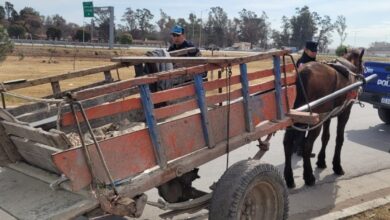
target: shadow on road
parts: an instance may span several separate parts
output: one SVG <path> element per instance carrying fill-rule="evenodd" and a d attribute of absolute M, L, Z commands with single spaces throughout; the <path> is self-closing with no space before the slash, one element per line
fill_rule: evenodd
<path fill-rule="evenodd" d="M 382 151 L 389 152 L 390 148 L 389 141 L 390 143 L 390 125 L 387 125 L 383 123 L 375 126 L 372 126 L 366 129 L 354 130 L 350 130 L 346 131 L 347 137 L 350 141 L 369 147 L 377 149 Z"/>

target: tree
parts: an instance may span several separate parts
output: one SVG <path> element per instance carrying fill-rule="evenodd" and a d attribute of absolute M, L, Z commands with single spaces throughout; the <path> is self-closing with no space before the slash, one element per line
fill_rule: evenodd
<path fill-rule="evenodd" d="M 135 12 L 129 7 L 130 8 L 126 8 L 126 10 L 122 17 L 121 21 L 126 22 L 127 31 L 131 31 L 136 29 L 138 28 L 136 16 Z"/>
<path fill-rule="evenodd" d="M 20 11 L 20 22 L 27 31 L 29 33 L 34 37 L 36 38 L 39 34 L 43 26 L 43 22 L 42 18 L 39 13 L 32 8 L 30 7 L 26 7 Z"/>
<path fill-rule="evenodd" d="M 13 47 L 13 45 L 8 36 L 6 29 L 2 26 L 0 24 L 0 62 L 4 61 L 8 53 L 12 51 Z"/>
<path fill-rule="evenodd" d="M 309 7 L 305 6 L 301 8 L 296 8 L 296 15 L 294 16 L 290 19 L 291 29 L 291 46 L 295 46 L 300 49 L 304 47 L 306 41 L 308 40 L 312 40 L 317 30 L 316 21 L 318 21 L 318 14 L 315 12 L 310 12 Z"/>
<path fill-rule="evenodd" d="M 82 29 L 78 29 L 73 37 L 73 39 L 79 41 L 79 42 L 83 42 L 90 41 L 91 37 L 91 34 L 88 32 L 83 31 Z"/>
<path fill-rule="evenodd" d="M 170 32 L 171 28 L 175 25 L 176 21 L 165 13 L 164 11 L 160 9 L 160 18 L 157 22 L 157 25 L 160 31 L 159 35 L 159 39 L 165 42 L 169 42 L 170 40 Z"/>
<path fill-rule="evenodd" d="M 344 55 L 347 51 L 347 47 L 343 45 L 339 45 L 341 46 L 338 46 L 335 52 L 338 57 L 339 55 L 339 57 Z"/>
<path fill-rule="evenodd" d="M 336 20 L 335 25 L 334 23 L 337 32 L 340 37 L 340 44 L 341 46 L 344 42 L 347 36 L 346 29 L 347 27 L 346 22 L 346 18 L 344 16 L 340 15 L 339 15 Z"/>
<path fill-rule="evenodd" d="M 248 10 L 244 9 L 239 13 L 241 19 L 240 26 L 240 34 L 239 36 L 242 41 L 250 42 L 251 46 L 256 45 L 259 43 L 260 47 L 265 48 L 266 48 L 267 43 L 268 39 L 269 27 L 266 21 L 267 17 L 267 15 L 263 12 L 261 17 L 258 17 L 256 13 L 251 11 L 246 11 Z"/>
<path fill-rule="evenodd" d="M 334 29 L 334 23 L 333 25 L 329 16 L 325 16 L 322 18 L 319 17 L 318 23 L 319 29 L 319 34 L 317 40 L 319 44 L 319 51 L 321 52 L 325 52 L 327 48 L 328 45 L 332 42 L 331 39 L 331 33 Z"/>
<path fill-rule="evenodd" d="M 291 46 L 291 24 L 289 19 L 285 16 L 283 16 L 282 19 L 282 26 L 281 24 L 282 31 L 280 32 L 276 30 L 273 30 L 272 33 L 271 37 L 273 41 L 273 46 L 280 48 L 284 46 Z"/>
<path fill-rule="evenodd" d="M 7 28 L 8 34 L 11 38 L 15 38 L 19 39 L 20 38 L 24 38 L 26 33 L 26 31 L 24 27 L 20 25 L 16 24 L 12 24 Z"/>
<path fill-rule="evenodd" d="M 141 33 L 141 37 L 144 38 L 148 35 L 146 34 L 153 32 L 154 28 L 155 27 L 151 24 L 151 20 L 155 17 L 154 16 L 148 9 L 144 8 L 145 9 L 137 9 L 135 13 L 135 17 L 137 20 L 138 25 Z"/>
<path fill-rule="evenodd" d="M 224 47 L 228 44 L 226 38 L 228 26 L 227 27 L 228 22 L 228 18 L 226 12 L 220 7 L 211 7 L 210 10 L 208 18 L 208 22 L 206 23 L 205 34 L 206 44 L 214 44 L 220 47 Z"/>
<path fill-rule="evenodd" d="M 120 44 L 132 44 L 132 41 L 133 39 L 130 33 L 124 33 L 120 35 L 119 40 Z"/>
<path fill-rule="evenodd" d="M 56 40 L 60 40 L 62 36 L 62 33 L 60 29 L 56 27 L 48 27 L 46 33 L 47 39 Z"/>

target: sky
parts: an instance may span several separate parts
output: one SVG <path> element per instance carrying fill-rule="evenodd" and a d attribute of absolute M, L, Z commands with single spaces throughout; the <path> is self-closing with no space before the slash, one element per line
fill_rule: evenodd
<path fill-rule="evenodd" d="M 347 30 L 347 36 L 345 44 L 356 47 L 369 47 L 372 42 L 378 41 L 383 42 L 383 41 L 390 42 L 390 0 L 285 0 L 207 0 L 130 0 L 93 0 L 93 6 L 98 7 L 113 6 L 115 13 L 115 24 L 121 23 L 121 18 L 127 8 L 130 7 L 134 10 L 145 8 L 150 10 L 154 15 L 156 21 L 160 16 L 160 8 L 173 18 L 188 18 L 189 13 L 193 13 L 199 18 L 201 17 L 206 20 L 210 8 L 218 6 L 223 8 L 230 19 L 239 16 L 238 12 L 245 8 L 256 13 L 260 16 L 263 11 L 267 14 L 269 23 L 273 29 L 280 30 L 282 16 L 285 15 L 289 18 L 296 14 L 296 8 L 301 8 L 306 5 L 308 6 L 311 12 L 316 12 L 322 17 L 326 15 L 330 16 L 334 23 L 338 15 L 342 15 L 346 17 Z M 19 12 L 23 7 L 31 7 L 38 11 L 41 15 L 48 16 L 58 14 L 65 18 L 67 22 L 72 22 L 81 25 L 85 22 L 90 22 L 90 18 L 83 18 L 83 14 L 82 1 L 74 0 L 9 0 Z M 337 47 L 340 43 L 340 38 L 336 31 L 333 34 L 331 48 Z M 0 5 L 4 5 L 5 1 L 1 1 Z"/>

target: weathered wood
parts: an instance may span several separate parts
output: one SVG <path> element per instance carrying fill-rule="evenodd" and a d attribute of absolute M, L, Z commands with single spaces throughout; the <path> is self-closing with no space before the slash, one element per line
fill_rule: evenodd
<path fill-rule="evenodd" d="M 149 190 L 176 177 L 177 177 L 177 171 L 179 170 L 185 173 L 225 154 L 226 152 L 226 141 L 222 141 L 213 148 L 212 149 L 204 148 L 168 164 L 168 166 L 165 170 L 157 169 L 151 172 L 142 174 L 137 178 L 131 181 L 130 183 L 119 186 L 118 190 L 120 194 L 131 198 L 141 193 Z M 249 133 L 245 133 L 232 138 L 229 141 L 229 150 L 232 151 L 238 149 L 238 148 L 267 135 L 283 129 L 293 123 L 290 118 L 286 118 L 276 123 L 274 122 L 267 122 L 255 128 L 253 132 Z"/>
<path fill-rule="evenodd" d="M 112 77 L 111 72 L 109 70 L 105 70 L 107 71 L 104 71 L 104 74 L 105 80 L 103 81 L 108 82 L 113 82 L 114 80 Z"/>
<path fill-rule="evenodd" d="M 0 166 L 4 166 L 11 162 L 8 157 L 7 154 L 3 148 L 2 144 L 0 142 Z"/>
<path fill-rule="evenodd" d="M 147 129 L 139 130 L 99 142 L 112 177 L 117 181 L 135 175 L 156 165 L 152 144 Z M 206 147 L 202 132 L 200 116 L 199 113 L 182 118 L 159 124 L 158 128 L 162 138 L 162 143 L 166 147 L 166 155 L 169 161 L 176 159 L 185 155 Z M 53 161 L 61 171 L 72 181 L 73 190 L 81 189 L 90 183 L 91 179 L 88 167 L 86 164 L 82 148 L 73 148 L 53 155 Z M 251 97 L 251 104 L 254 110 L 252 114 L 253 125 L 257 125 L 261 122 L 274 119 L 276 115 L 274 107 L 275 101 L 274 91 L 268 93 Z M 210 122 L 210 127 L 213 131 L 215 141 L 218 143 L 226 139 L 226 110 L 227 106 L 223 106 L 208 111 Z M 229 106 L 232 112 L 230 123 L 235 125 L 230 130 L 230 138 L 245 133 L 244 113 L 242 101 L 238 101 Z M 94 170 L 98 179 L 108 181 L 103 168 L 99 162 L 99 157 L 93 144 L 88 146 L 94 166 Z M 289 95 L 291 99 L 294 96 L 295 86 L 289 88 Z M 288 107 L 283 99 L 286 112 Z M 154 185 L 158 185 L 157 181 Z"/>
<path fill-rule="evenodd" d="M 290 117 L 293 121 L 295 123 L 301 123 L 305 124 L 314 125 L 320 122 L 319 114 L 315 113 L 303 112 L 296 111 L 294 110 L 290 110 L 290 112 L 286 113 L 286 116 Z"/>
<path fill-rule="evenodd" d="M 63 80 L 90 75 L 119 68 L 126 66 L 119 63 L 115 63 L 117 64 L 112 64 L 98 67 L 94 68 L 85 69 L 77 71 L 66 73 L 59 75 L 42 78 L 30 80 L 16 84 L 4 85 L 4 89 L 7 91 L 29 87 L 34 86 L 40 85 L 53 82 L 57 82 Z"/>
<path fill-rule="evenodd" d="M 113 93 L 111 93 L 92 99 L 82 101 L 84 108 L 91 108 L 92 106 L 96 106 L 104 103 L 111 102 L 112 102 L 118 99 L 124 98 L 128 96 L 136 94 L 138 92 L 138 88 L 132 88 Z M 16 118 L 21 121 L 30 123 L 35 122 L 42 120 L 44 120 L 57 115 L 58 111 L 58 107 L 56 106 L 51 106 L 50 110 L 47 107 L 36 111 L 28 112 L 22 115 L 17 116 Z M 64 105 L 61 111 L 63 115 L 64 114 L 68 112 L 70 112 L 70 107 L 68 105 Z M 46 122 L 49 123 L 56 122 L 57 118 L 56 118 L 51 121 L 52 122 Z"/>
<path fill-rule="evenodd" d="M 0 123 L 0 147 L 6 154 L 9 161 L 14 163 L 15 162 L 19 161 L 21 159 L 21 155 L 18 152 L 15 146 L 11 141 L 5 130 L 4 126 Z"/>
<path fill-rule="evenodd" d="M 180 56 L 186 55 L 190 53 L 196 52 L 197 48 L 195 47 L 188 47 L 190 48 L 179 49 L 181 50 L 170 51 L 169 53 L 171 57 Z"/>
<path fill-rule="evenodd" d="M 89 108 L 85 110 L 89 120 L 97 119 L 106 116 L 141 108 L 141 103 L 139 98 L 132 98 L 127 100 L 110 103 Z M 193 84 L 185 86 L 157 92 L 152 94 L 152 100 L 154 104 L 174 100 L 185 97 L 190 97 L 195 95 Z M 163 119 L 172 116 L 178 115 L 197 108 L 196 101 L 194 100 L 191 100 L 182 102 L 164 107 L 155 109 L 156 119 Z M 274 82 L 270 79 L 267 81 L 250 86 L 249 89 L 250 95 L 258 92 L 270 90 L 274 88 Z M 206 98 L 207 104 L 210 106 L 227 100 L 227 93 L 223 93 L 218 95 L 211 95 Z M 205 83 L 205 88 L 208 92 L 221 86 L 226 86 L 226 79 L 218 79 L 220 80 L 211 81 Z M 63 114 L 61 122 L 62 126 L 68 126 L 74 124 L 73 116 L 71 112 Z M 232 100 L 241 97 L 241 89 L 231 91 L 230 97 Z M 231 84 L 235 84 L 240 83 L 239 75 L 231 78 Z M 287 83 L 291 83 L 295 82 L 295 76 L 292 75 L 287 77 Z M 80 113 L 77 113 L 81 123 L 83 120 Z M 282 86 L 285 82 L 283 79 Z"/>
<path fill-rule="evenodd" d="M 54 81 L 50 83 L 52 84 L 51 85 L 54 97 L 58 98 L 61 92 L 61 90 L 60 85 L 58 81 Z"/>
<path fill-rule="evenodd" d="M 3 121 L 2 123 L 6 131 L 6 133 L 16 136 L 24 138 L 40 143 L 57 148 L 58 149 L 65 149 L 69 148 L 69 142 L 65 141 L 59 134 L 55 133 L 47 132 L 41 129 L 33 128 L 32 127 L 15 123 Z"/>
<path fill-rule="evenodd" d="M 24 160 L 31 164 L 46 170 L 59 174 L 59 172 L 55 165 L 53 163 L 51 159 L 51 154 L 60 152 L 60 150 L 49 146 L 34 142 L 27 140 L 26 139 L 14 136 L 11 136 L 11 139 L 20 153 Z"/>
<path fill-rule="evenodd" d="M 232 64 L 230 65 L 245 63 L 257 60 L 265 59 L 270 58 L 273 56 L 278 56 L 289 53 L 284 50 L 265 52 L 243 57 L 115 57 L 110 60 L 114 62 L 119 62 L 126 63 L 130 65 L 140 64 L 145 62 L 150 63 L 178 63 L 198 65 L 201 64 Z"/>

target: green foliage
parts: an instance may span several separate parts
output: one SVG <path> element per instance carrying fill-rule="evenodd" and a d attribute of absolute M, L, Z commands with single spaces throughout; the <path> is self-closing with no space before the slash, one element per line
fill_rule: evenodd
<path fill-rule="evenodd" d="M 0 62 L 4 61 L 8 53 L 12 51 L 13 47 L 13 45 L 8 36 L 6 29 L 2 26 L 0 24 Z"/>
<path fill-rule="evenodd" d="M 119 38 L 120 45 L 121 44 L 132 44 L 133 39 L 131 34 L 127 33 L 123 33 Z"/>
<path fill-rule="evenodd" d="M 83 31 L 84 30 L 80 29 L 78 31 L 77 29 L 75 36 L 74 34 L 73 39 L 78 41 L 80 42 L 84 42 L 82 41 L 86 42 L 91 40 L 91 34 L 88 32 L 84 31 L 84 34 Z"/>
<path fill-rule="evenodd" d="M 59 40 L 61 39 L 62 33 L 60 29 L 55 27 L 49 27 L 46 32 L 47 38 L 47 39 L 56 40 L 56 39 Z"/>
<path fill-rule="evenodd" d="M 9 36 L 13 38 L 24 38 L 26 33 L 26 29 L 22 26 L 18 24 L 11 24 L 7 29 Z"/>
<path fill-rule="evenodd" d="M 336 52 L 335 52 L 338 57 L 339 55 L 339 57 L 344 55 L 346 53 L 347 49 L 347 47 L 343 45 L 341 45 L 337 47 Z"/>

